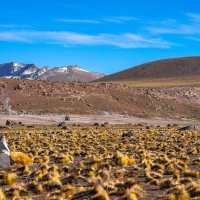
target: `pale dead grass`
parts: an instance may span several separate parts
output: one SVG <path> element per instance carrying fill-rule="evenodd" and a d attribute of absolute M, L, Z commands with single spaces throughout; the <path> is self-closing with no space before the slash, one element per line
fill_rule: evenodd
<path fill-rule="evenodd" d="M 193 76 L 191 77 L 182 77 L 166 78 L 162 78 L 144 79 L 136 80 L 132 80 L 114 81 L 116 82 L 124 84 L 131 86 L 140 87 L 171 87 L 188 86 L 195 86 L 200 85 L 200 76 Z"/>

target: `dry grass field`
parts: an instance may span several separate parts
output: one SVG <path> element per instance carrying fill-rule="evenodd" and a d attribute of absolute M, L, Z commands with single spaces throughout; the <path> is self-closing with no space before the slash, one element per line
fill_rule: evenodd
<path fill-rule="evenodd" d="M 194 86 L 199 86 L 200 84 L 200 76 L 198 75 L 194 76 L 180 77 L 160 78 L 144 79 L 145 78 L 138 80 L 127 80 L 119 81 L 121 84 L 125 84 L 129 86 L 136 87 L 177 87 Z M 112 81 L 117 83 L 118 81 Z"/>
<path fill-rule="evenodd" d="M 149 200 L 153 199 L 180 200 L 195 200 L 200 199 L 200 157 L 200 131 L 180 131 L 175 127 L 153 127 L 125 125 L 111 125 L 107 124 L 101 125 L 96 124 L 94 125 L 69 125 L 68 131 L 54 126 L 41 126 L 36 128 L 24 127 L 16 127 L 11 130 L 1 131 L 1 134 L 5 134 L 9 144 L 15 164 L 11 169 L 4 169 L 0 171 L 0 199 L 16 199 L 14 200 L 32 199 L 65 200 L 63 199 L 83 200 L 87 200 L 91 199 L 96 200 L 123 199 L 132 200 L 140 199 Z"/>

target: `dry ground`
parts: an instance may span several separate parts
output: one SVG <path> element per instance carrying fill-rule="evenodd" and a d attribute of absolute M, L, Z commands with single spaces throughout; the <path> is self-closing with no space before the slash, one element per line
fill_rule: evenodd
<path fill-rule="evenodd" d="M 0 125 L 3 126 L 5 125 L 7 120 L 17 123 L 21 122 L 26 125 L 57 125 L 63 121 L 67 124 L 92 124 L 97 123 L 102 124 L 106 122 L 110 124 L 132 124 L 145 123 L 149 125 L 155 125 L 166 126 L 169 124 L 173 125 L 174 124 L 181 126 L 193 125 L 197 127 L 197 128 L 200 127 L 200 121 L 198 120 L 193 120 L 183 119 L 181 120 L 165 118 L 150 118 L 152 119 L 147 118 L 131 117 L 133 116 L 114 114 L 90 114 L 86 115 L 82 114 L 83 115 L 77 114 L 73 114 L 69 115 L 70 119 L 69 121 L 65 121 L 65 116 L 66 115 L 52 114 L 44 114 L 40 115 L 26 114 L 16 114 L 14 115 L 0 114 Z"/>

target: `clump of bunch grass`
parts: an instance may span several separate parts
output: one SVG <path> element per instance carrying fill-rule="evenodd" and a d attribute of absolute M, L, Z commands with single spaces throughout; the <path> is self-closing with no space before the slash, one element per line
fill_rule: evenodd
<path fill-rule="evenodd" d="M 96 195 L 91 199 L 94 200 L 110 200 L 108 193 L 106 192 L 102 186 L 99 185 L 95 187 L 95 189 Z"/>
<path fill-rule="evenodd" d="M 11 152 L 11 157 L 14 162 L 14 163 L 23 165 L 27 164 L 31 164 L 33 163 L 33 159 L 31 158 L 27 155 L 21 152 Z"/>
<path fill-rule="evenodd" d="M 134 187 L 130 189 L 127 189 L 123 198 L 123 200 L 136 200 L 141 197 L 142 197 L 142 194 L 141 189 L 138 185 L 134 185 L 136 186 L 132 186 Z"/>
<path fill-rule="evenodd" d="M 3 176 L 3 184 L 8 185 L 12 185 L 16 183 L 17 178 L 17 174 L 15 173 L 5 173 Z"/>
<path fill-rule="evenodd" d="M 125 166 L 131 166 L 135 165 L 136 162 L 134 158 L 128 156 L 128 155 L 120 153 L 122 152 L 117 152 L 113 157 L 114 158 L 112 158 L 114 162 L 116 165 Z"/>
<path fill-rule="evenodd" d="M 6 200 L 6 197 L 2 190 L 0 188 L 0 200 Z"/>

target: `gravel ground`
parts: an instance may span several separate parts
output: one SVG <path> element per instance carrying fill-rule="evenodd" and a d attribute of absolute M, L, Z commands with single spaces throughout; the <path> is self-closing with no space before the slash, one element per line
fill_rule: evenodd
<path fill-rule="evenodd" d="M 130 123 L 132 124 L 143 123 L 147 123 L 150 125 L 156 125 L 165 126 L 168 124 L 178 124 L 179 126 L 194 125 L 198 127 L 200 127 L 200 121 L 190 120 L 185 119 L 179 120 L 175 119 L 157 118 L 147 119 L 149 118 L 143 118 L 133 117 L 115 114 L 109 115 L 80 115 L 72 114 L 69 121 L 65 121 L 69 124 L 77 123 L 78 124 L 92 124 L 97 122 L 97 123 L 101 124 L 105 122 L 109 122 L 111 124 L 126 124 Z M 6 120 L 11 120 L 17 122 L 22 122 L 23 124 L 32 125 L 40 124 L 43 125 L 53 125 L 58 123 L 64 121 L 65 117 L 65 115 L 52 114 L 36 115 L 27 114 L 25 115 L 9 115 L 1 114 L 0 117 L 0 125 L 5 125 Z"/>

